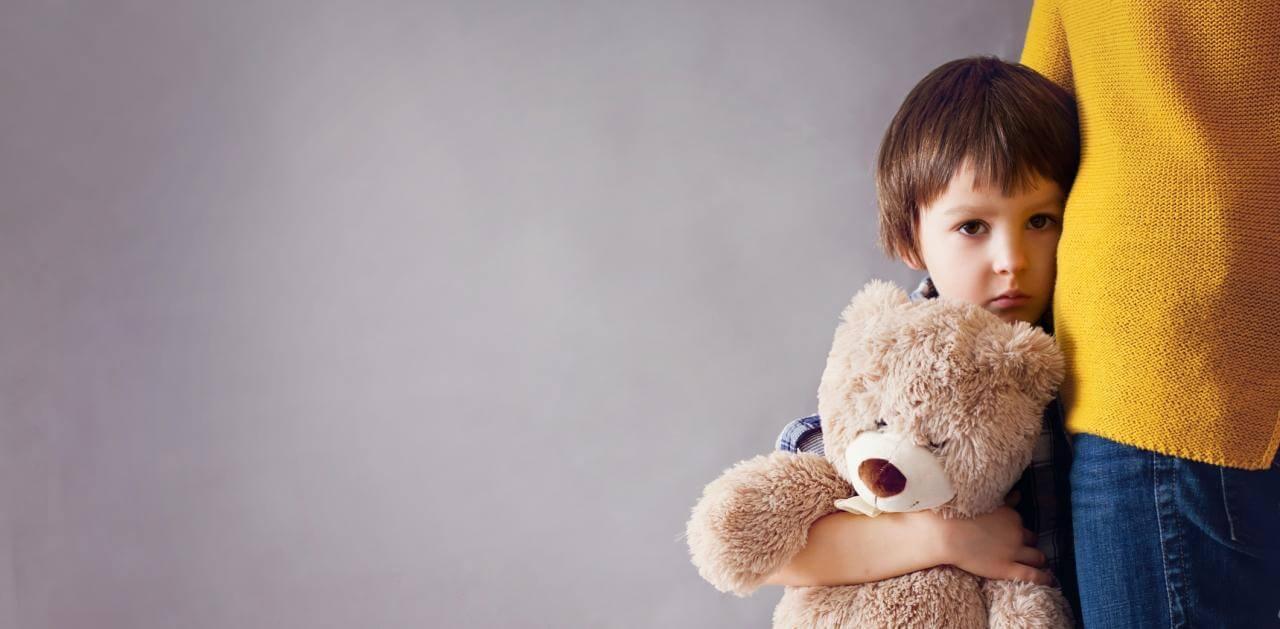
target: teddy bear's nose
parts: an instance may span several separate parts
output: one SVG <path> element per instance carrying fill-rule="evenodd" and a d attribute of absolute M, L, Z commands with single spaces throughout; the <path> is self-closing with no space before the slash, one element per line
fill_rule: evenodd
<path fill-rule="evenodd" d="M 907 482 L 905 477 L 896 466 L 884 459 L 873 458 L 864 460 L 859 466 L 858 474 L 867 487 L 878 497 L 887 498 L 901 493 L 905 488 Z"/>

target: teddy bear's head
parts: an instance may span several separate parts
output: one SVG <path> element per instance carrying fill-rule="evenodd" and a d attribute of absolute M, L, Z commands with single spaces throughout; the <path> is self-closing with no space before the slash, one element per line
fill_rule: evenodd
<path fill-rule="evenodd" d="M 853 501 L 869 504 L 872 510 L 897 512 L 935 509 L 948 517 L 977 515 L 996 508 L 1029 462 L 1041 425 L 1042 412 L 1063 378 L 1063 360 L 1051 336 L 1024 322 L 1009 324 L 978 306 L 943 298 L 911 302 L 905 292 L 890 283 L 873 281 L 855 296 L 842 315 L 817 395 L 827 457 L 859 494 Z"/>

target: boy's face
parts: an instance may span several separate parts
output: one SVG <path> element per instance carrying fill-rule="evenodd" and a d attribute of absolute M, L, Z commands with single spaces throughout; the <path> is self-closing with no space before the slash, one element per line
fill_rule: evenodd
<path fill-rule="evenodd" d="M 1061 233 L 1064 196 L 1056 182 L 1037 176 L 1032 186 L 1009 197 L 1003 196 L 999 188 L 984 185 L 974 188 L 974 172 L 966 165 L 952 177 L 946 190 L 928 206 L 921 208 L 918 231 L 921 260 L 906 258 L 907 264 L 917 270 L 928 270 L 939 295 L 980 305 L 1009 323 L 1018 320 L 1035 323 L 1044 312 L 1051 296 L 1056 272 L 1056 249 Z"/>

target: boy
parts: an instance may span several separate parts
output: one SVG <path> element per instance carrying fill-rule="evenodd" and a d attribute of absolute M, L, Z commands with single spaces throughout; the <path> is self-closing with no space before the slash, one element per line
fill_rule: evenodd
<path fill-rule="evenodd" d="M 877 166 L 880 242 L 886 253 L 927 274 L 912 299 L 943 297 L 977 303 L 1006 320 L 1034 323 L 1052 333 L 1050 304 L 1064 201 L 1074 179 L 1079 159 L 1078 126 L 1075 102 L 1068 92 L 1025 67 L 991 58 L 969 58 L 950 62 L 929 73 L 908 95 L 884 135 Z M 1054 574 L 1079 618 L 1066 481 L 1070 455 L 1057 400 L 1045 410 L 1045 425 L 1031 465 L 1011 495 L 1021 514 L 1007 507 L 972 520 L 944 520 L 931 512 L 891 514 L 871 519 L 840 512 L 823 517 L 812 525 L 805 548 L 765 582 L 792 586 L 850 584 L 883 579 L 942 564 L 951 564 L 983 577 L 1052 583 Z M 817 415 L 792 421 L 779 436 L 778 449 L 822 453 L 822 434 Z M 1035 533 L 1022 528 L 1023 520 Z"/>

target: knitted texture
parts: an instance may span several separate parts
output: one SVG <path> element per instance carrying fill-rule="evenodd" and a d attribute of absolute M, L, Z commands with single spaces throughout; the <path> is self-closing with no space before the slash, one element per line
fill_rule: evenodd
<path fill-rule="evenodd" d="M 1280 15 L 1273 0 L 1243 0 L 1231 3 L 1091 0 L 1036 0 L 1021 61 L 1074 92 L 1079 104 L 1083 145 L 1081 168 L 1067 203 L 1053 312 L 1057 338 L 1067 360 L 1068 375 L 1062 391 L 1070 433 L 1089 433 L 1148 450 L 1213 464 L 1250 469 L 1269 467 L 1280 442 L 1280 332 L 1280 181 Z"/>

